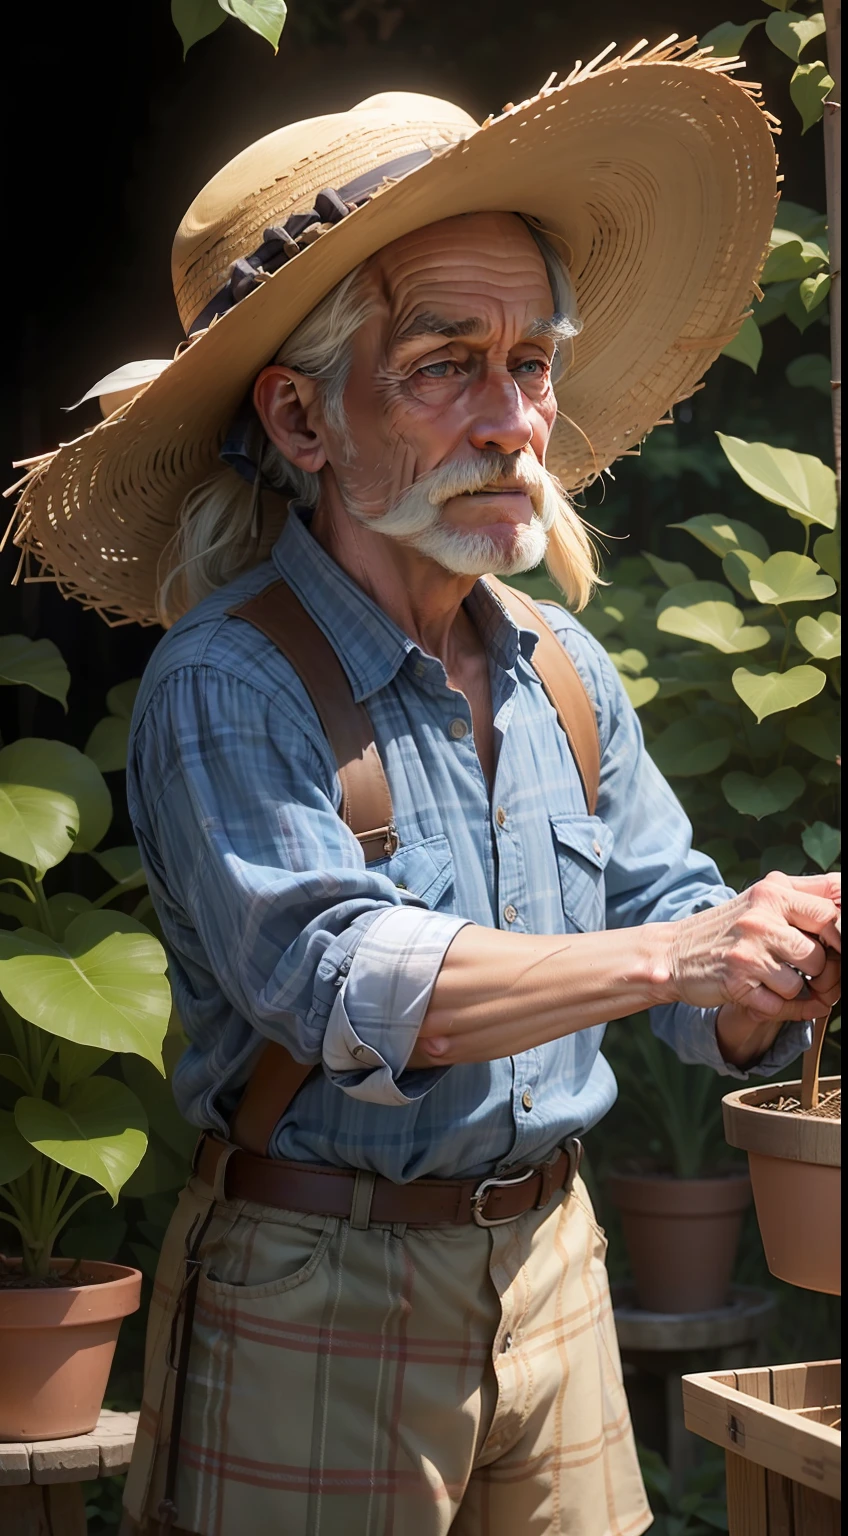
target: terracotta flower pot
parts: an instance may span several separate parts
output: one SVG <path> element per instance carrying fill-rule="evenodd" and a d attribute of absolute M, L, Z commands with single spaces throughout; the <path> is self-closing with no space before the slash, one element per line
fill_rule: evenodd
<path fill-rule="evenodd" d="M 771 1110 L 761 1106 L 782 1096 L 799 1098 L 799 1081 L 737 1091 L 723 1099 L 724 1134 L 731 1145 L 747 1151 L 757 1217 L 769 1270 L 778 1278 L 803 1288 L 835 1295 L 841 1295 L 841 1121 Z M 840 1087 L 840 1078 L 820 1080 L 820 1093 Z"/>
<path fill-rule="evenodd" d="M 84 1260 L 80 1266 L 84 1282 L 66 1287 L 0 1288 L 0 1441 L 19 1441 L 68 1437 L 91 1432 L 99 1417 L 122 1318 L 139 1309 L 141 1271 L 109 1263 Z M 70 1269 L 75 1260 L 57 1260 L 52 1269 L 60 1274 Z M 20 1262 L 8 1260 L 8 1268 Z"/>
<path fill-rule="evenodd" d="M 661 1313 L 690 1313 L 714 1310 L 727 1303 L 744 1212 L 752 1197 L 748 1174 L 734 1172 L 724 1176 L 701 1179 L 679 1179 L 669 1175 L 618 1173 L 607 1178 L 607 1191 L 621 1214 L 624 1239 L 631 1265 L 638 1303 L 643 1310 Z"/>

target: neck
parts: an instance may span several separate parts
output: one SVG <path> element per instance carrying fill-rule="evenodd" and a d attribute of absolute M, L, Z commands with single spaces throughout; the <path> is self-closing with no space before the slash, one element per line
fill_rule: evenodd
<path fill-rule="evenodd" d="M 472 647 L 479 650 L 479 641 L 462 605 L 478 578 L 452 573 L 399 540 L 388 537 L 358 522 L 345 509 L 335 486 L 324 490 L 311 524 L 311 532 L 331 557 L 423 652 L 439 659 L 450 677 L 459 658 Z"/>

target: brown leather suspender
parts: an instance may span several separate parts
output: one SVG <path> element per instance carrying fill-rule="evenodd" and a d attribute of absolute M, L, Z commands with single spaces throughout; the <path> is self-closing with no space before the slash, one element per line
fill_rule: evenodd
<path fill-rule="evenodd" d="M 354 700 L 347 676 L 332 645 L 282 578 L 230 613 L 252 624 L 278 647 L 294 667 L 310 696 L 337 763 L 342 795 L 339 814 L 360 842 L 367 864 L 393 853 L 398 845 L 391 795 L 366 708 Z M 600 774 L 600 748 L 594 707 L 571 659 L 530 598 L 490 576 L 486 580 L 516 624 L 536 630 L 540 636 L 531 661 L 566 735 L 579 772 L 589 813 L 595 812 Z M 267 1042 L 231 1120 L 230 1141 L 255 1155 L 267 1155 L 270 1140 L 280 1119 L 315 1066 L 297 1062 L 281 1043 Z"/>

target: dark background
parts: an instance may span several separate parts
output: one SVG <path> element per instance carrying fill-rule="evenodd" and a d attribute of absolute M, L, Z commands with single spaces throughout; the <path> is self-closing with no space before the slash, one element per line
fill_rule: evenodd
<path fill-rule="evenodd" d="M 9 345 L 0 453 L 3 484 L 15 479 L 11 460 L 45 451 L 97 421 L 96 401 L 68 417 L 62 410 L 109 370 L 136 358 L 169 356 L 182 338 L 170 284 L 170 244 L 184 211 L 206 180 L 246 144 L 289 121 L 347 107 L 380 89 L 408 89 L 452 98 L 479 118 L 537 90 L 554 68 L 565 74 L 577 57 L 587 61 L 614 38 L 621 50 L 645 35 L 656 43 L 672 32 L 701 35 L 736 11 L 724 0 L 650 0 L 638 7 L 625 0 L 590 6 L 557 0 L 352 0 L 292 0 L 279 52 L 232 20 L 191 49 L 185 63 L 167 0 L 88 0 L 82 5 L 55 2 L 46 8 L 18 5 L 3 12 L 9 68 L 5 312 Z M 98 618 L 43 584 L 9 590 L 18 552 L 9 546 L 0 558 L 3 628 L 57 642 L 73 674 L 69 716 L 27 688 L 0 692 L 0 729 L 5 737 L 34 731 L 83 743 L 112 684 L 141 672 L 159 631 L 131 626 L 109 631 Z M 602 505 L 597 490 L 586 497 L 591 519 L 617 535 L 611 556 L 655 544 L 676 512 L 692 516 L 715 491 L 695 473 L 648 477 L 630 460 L 621 465 Z M 680 438 L 701 441 L 715 424 L 732 433 L 734 399 L 745 412 L 745 436 L 752 438 L 751 413 L 760 397 L 764 432 L 773 443 L 793 431 L 786 411 L 814 410 L 814 398 L 785 390 L 782 365 L 758 376 L 722 358 L 710 374 L 710 388 L 678 412 Z M 757 31 L 746 47 L 754 77 L 763 80 L 770 109 L 789 117 L 785 62 Z M 794 126 L 786 145 L 787 196 L 820 208 L 825 201 L 814 154 L 797 165 L 801 142 Z M 786 358 L 817 345 L 778 321 Z M 821 444 L 807 433 L 805 448 L 829 458 L 826 426 Z"/>

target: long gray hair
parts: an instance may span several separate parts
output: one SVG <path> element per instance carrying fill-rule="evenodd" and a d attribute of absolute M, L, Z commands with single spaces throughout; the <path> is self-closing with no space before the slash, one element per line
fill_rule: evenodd
<path fill-rule="evenodd" d="M 165 553 L 168 568 L 157 591 L 157 612 L 165 628 L 206 596 L 266 559 L 286 517 L 284 500 L 271 515 L 259 516 L 259 495 L 262 484 L 311 507 L 318 504 L 321 478 L 290 463 L 262 432 L 257 420 L 255 448 L 257 472 L 253 487 L 233 468 L 223 467 L 188 494 L 179 510 L 176 532 Z M 361 283 L 362 265 L 345 277 L 290 335 L 273 361 L 290 367 L 320 382 L 322 411 L 329 426 L 344 444 L 347 436 L 344 396 L 352 361 L 352 342 L 356 333 L 374 311 L 376 299 Z M 545 562 L 552 577 L 574 609 L 581 609 L 590 598 L 597 578 L 597 556 L 587 530 L 565 493 L 561 491 L 559 515 L 549 531 Z M 529 221 L 524 221 L 544 260 L 556 311 L 576 334 L 581 326 L 570 272 L 551 239 Z"/>

